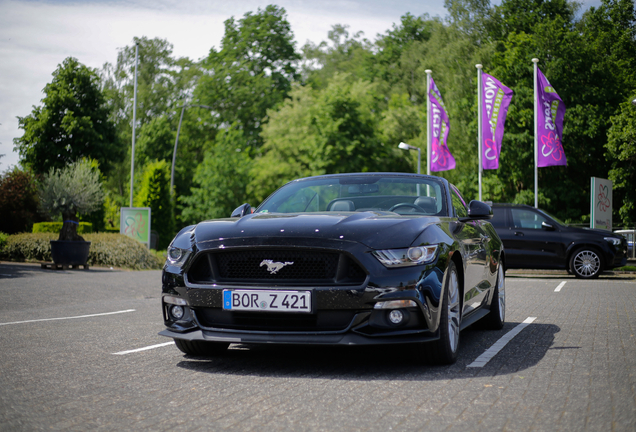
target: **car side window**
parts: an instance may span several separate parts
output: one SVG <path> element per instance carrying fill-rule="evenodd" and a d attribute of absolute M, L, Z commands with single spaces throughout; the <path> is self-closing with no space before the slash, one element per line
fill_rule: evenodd
<path fill-rule="evenodd" d="M 542 215 L 538 213 L 531 210 L 523 209 L 515 209 L 511 209 L 513 222 L 515 228 L 536 229 L 542 229 L 542 223 L 548 220 Z"/>
<path fill-rule="evenodd" d="M 467 207 L 464 200 L 459 192 L 455 187 L 451 185 L 451 198 L 456 217 L 468 217 L 468 212 Z"/>

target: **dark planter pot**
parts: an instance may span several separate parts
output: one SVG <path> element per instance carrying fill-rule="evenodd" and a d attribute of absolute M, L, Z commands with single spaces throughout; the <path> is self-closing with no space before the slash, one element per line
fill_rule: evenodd
<path fill-rule="evenodd" d="M 50 240 L 51 248 L 51 252 L 54 263 L 62 265 L 86 265 L 88 257 L 91 241 L 58 241 Z"/>

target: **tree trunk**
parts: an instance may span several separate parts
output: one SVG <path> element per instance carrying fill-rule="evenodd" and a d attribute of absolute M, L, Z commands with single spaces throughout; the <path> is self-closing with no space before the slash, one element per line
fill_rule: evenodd
<path fill-rule="evenodd" d="M 61 230 L 59 236 L 58 240 L 75 241 L 84 241 L 84 238 L 77 233 L 77 229 L 79 225 L 79 218 L 73 213 L 63 213 L 63 225 Z"/>

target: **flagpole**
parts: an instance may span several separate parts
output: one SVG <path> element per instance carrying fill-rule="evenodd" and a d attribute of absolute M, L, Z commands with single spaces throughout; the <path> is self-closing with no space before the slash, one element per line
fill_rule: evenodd
<path fill-rule="evenodd" d="M 537 83 L 538 81 L 537 76 L 538 66 L 537 64 L 539 60 L 538 58 L 533 58 L 532 61 L 534 64 L 534 194 L 535 198 L 534 207 L 538 209 L 538 90 Z"/>
<path fill-rule="evenodd" d="M 477 70 L 478 106 L 478 174 L 479 196 L 479 201 L 482 201 L 482 174 L 483 170 L 482 161 L 482 143 L 483 139 L 482 122 L 482 70 L 483 66 L 480 64 L 476 65 Z"/>
<path fill-rule="evenodd" d="M 432 70 L 428 69 L 424 71 L 427 75 L 427 175 L 431 175 L 431 112 L 430 91 L 430 87 Z"/>

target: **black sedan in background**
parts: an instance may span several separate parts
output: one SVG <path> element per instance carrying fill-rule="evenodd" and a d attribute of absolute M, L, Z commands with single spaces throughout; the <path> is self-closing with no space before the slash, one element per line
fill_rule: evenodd
<path fill-rule="evenodd" d="M 162 280 L 162 307 L 166 329 L 159 334 L 175 339 L 177 348 L 190 355 L 209 355 L 226 349 L 230 343 L 319 344 L 383 344 L 410 343 L 425 362 L 450 363 L 456 361 L 460 330 L 481 319 L 489 328 L 502 329 L 505 317 L 504 253 L 500 239 L 488 220 L 492 217 L 491 207 L 479 201 L 465 202 L 458 190 L 444 179 L 432 176 L 390 173 L 363 173 L 319 176 L 292 181 L 274 193 L 253 211 L 247 203 L 238 208 L 230 218 L 207 221 L 182 229 L 170 244 Z"/>
<path fill-rule="evenodd" d="M 566 269 L 579 278 L 596 278 L 604 270 L 626 265 L 627 259 L 627 243 L 624 237 L 605 230 L 570 227 L 545 211 L 526 205 L 504 204 L 493 204 L 494 217 L 491 221 L 504 244 L 506 252 L 506 268 L 542 269 Z"/>

